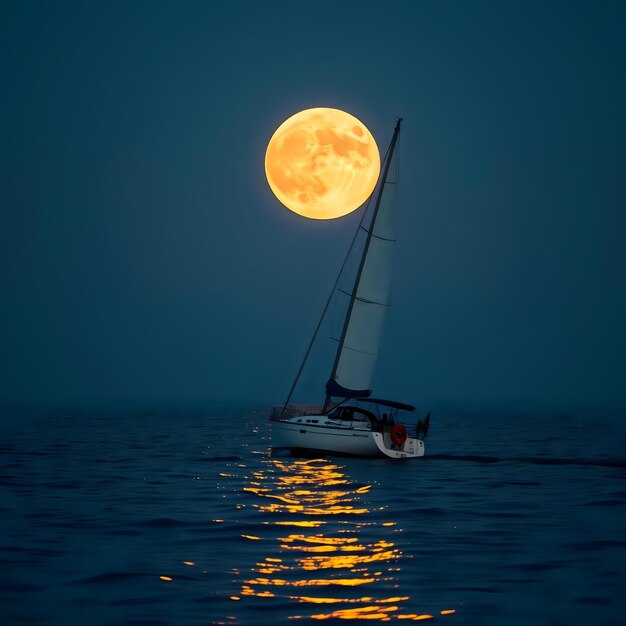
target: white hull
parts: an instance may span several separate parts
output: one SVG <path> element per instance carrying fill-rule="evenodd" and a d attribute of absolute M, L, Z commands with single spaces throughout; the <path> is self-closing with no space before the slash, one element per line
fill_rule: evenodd
<path fill-rule="evenodd" d="M 325 416 L 309 415 L 296 418 L 279 419 L 273 418 L 271 422 L 272 430 L 272 449 L 300 449 L 367 457 L 410 458 L 424 456 L 424 444 L 422 440 L 408 437 L 402 445 L 397 447 L 392 444 L 389 432 L 377 432 L 354 425 L 337 425 Z M 319 421 L 320 425 L 312 425 L 311 420 Z"/>

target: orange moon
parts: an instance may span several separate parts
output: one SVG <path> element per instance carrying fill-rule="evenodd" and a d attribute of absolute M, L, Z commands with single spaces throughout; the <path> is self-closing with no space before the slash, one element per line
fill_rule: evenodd
<path fill-rule="evenodd" d="M 366 201 L 375 187 L 380 171 L 380 157 L 377 145 L 370 131 L 355 117 L 338 109 L 328 108 L 312 108 L 300 112 L 287 119 L 274 133 L 268 145 L 265 158 L 265 171 L 268 182 L 273 192 L 281 203 L 294 212 L 311 219 L 331 219 L 341 217 L 354 211 Z"/>

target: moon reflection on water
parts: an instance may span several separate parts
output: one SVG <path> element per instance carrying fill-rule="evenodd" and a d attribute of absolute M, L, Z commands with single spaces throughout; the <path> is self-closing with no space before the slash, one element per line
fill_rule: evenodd
<path fill-rule="evenodd" d="M 386 506 L 373 508 L 367 497 L 372 487 L 371 483 L 359 485 L 350 481 L 341 465 L 326 459 L 304 460 L 269 458 L 263 462 L 262 470 L 252 471 L 246 479 L 243 491 L 255 498 L 245 504 L 263 515 L 264 536 L 241 534 L 244 541 L 264 542 L 265 558 L 256 562 L 251 568 L 250 575 L 242 574 L 240 593 L 230 599 L 242 601 L 262 599 L 268 602 L 279 600 L 284 610 L 286 600 L 293 608 L 288 619 L 394 620 L 416 621 L 431 619 L 433 615 L 403 608 L 412 598 L 400 590 L 398 576 L 405 556 L 396 541 L 396 534 L 403 532 L 394 521 L 372 521 L 374 512 L 379 519 Z M 451 615 L 455 610 L 441 610 L 439 615 Z"/>

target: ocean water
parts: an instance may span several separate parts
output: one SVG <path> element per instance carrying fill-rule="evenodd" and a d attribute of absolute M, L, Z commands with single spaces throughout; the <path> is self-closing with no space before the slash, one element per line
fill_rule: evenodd
<path fill-rule="evenodd" d="M 191 413 L 64 413 L 3 435 L 0 462 L 0 625 L 110 625 L 346 623 L 422 621 L 450 625 L 624 625 L 626 621 L 626 441 L 623 417 L 444 412 L 434 415 L 425 458 L 400 462 L 367 459 L 271 457 L 268 409 L 217 410 Z"/>

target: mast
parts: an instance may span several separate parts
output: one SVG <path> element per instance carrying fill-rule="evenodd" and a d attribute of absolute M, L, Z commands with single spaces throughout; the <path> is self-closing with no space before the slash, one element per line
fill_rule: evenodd
<path fill-rule="evenodd" d="M 355 302 L 357 298 L 357 294 L 371 241 L 383 194 L 399 133 L 402 120 L 402 118 L 398 118 L 391 141 L 378 192 L 376 202 L 370 223 L 362 255 L 351 294 L 346 316 L 338 346 L 329 382 L 335 380 L 339 363 L 346 338 Z M 331 398 L 331 394 L 327 391 L 322 410 L 322 414 L 327 411 Z"/>

